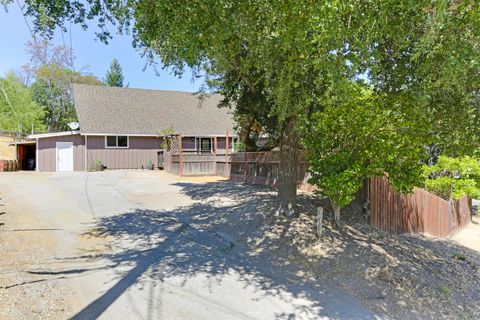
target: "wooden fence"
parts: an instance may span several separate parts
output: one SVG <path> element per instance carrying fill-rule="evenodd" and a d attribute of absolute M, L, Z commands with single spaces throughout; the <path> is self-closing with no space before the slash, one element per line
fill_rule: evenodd
<path fill-rule="evenodd" d="M 215 175 L 229 177 L 231 181 L 241 182 L 274 186 L 277 184 L 279 173 L 279 156 L 278 152 L 243 152 L 231 154 L 202 153 L 176 152 L 168 151 L 164 153 L 164 169 L 168 172 L 178 175 Z M 307 165 L 304 160 L 301 154 L 297 171 L 298 180 L 297 184 L 301 190 L 312 190 L 315 188 L 308 184 Z"/>
<path fill-rule="evenodd" d="M 232 154 L 230 158 L 230 174 L 229 176 L 231 181 L 241 182 L 274 186 L 277 184 L 279 176 L 279 152 L 241 152 L 243 153 Z M 297 186 L 303 190 L 312 190 L 316 188 L 308 183 L 307 165 L 302 154 L 301 153 L 299 160 L 299 164 L 297 168 Z"/>
<path fill-rule="evenodd" d="M 408 233 L 426 233 L 434 236 L 438 236 L 442 237 L 450 235 L 463 228 L 471 220 L 471 210 L 472 206 L 471 199 L 464 197 L 458 201 L 450 202 L 443 199 L 422 189 L 415 188 L 413 194 L 405 195 L 394 191 L 386 177 L 376 177 L 369 180 L 368 192 L 370 215 L 370 224 L 378 228 L 395 234 Z"/>
<path fill-rule="evenodd" d="M 18 171 L 19 169 L 19 164 L 17 160 L 0 160 L 0 172 L 7 171 Z"/>
<path fill-rule="evenodd" d="M 368 197 L 370 214 L 370 224 L 378 228 L 395 234 L 406 233 L 424 233 L 442 237 L 447 236 L 461 229 L 470 221 L 471 209 L 471 199 L 466 197 L 454 202 L 449 202 L 422 189 L 416 188 L 412 195 L 405 195 L 394 191 L 386 177 L 377 177 L 366 181 L 364 186 L 357 195 L 357 200 L 360 204 Z M 181 152 L 177 154 L 166 153 L 165 160 L 165 170 L 178 175 L 217 175 L 229 177 L 231 181 L 276 186 L 279 175 L 279 152 L 251 152 L 220 155 L 210 153 L 202 154 Z M 308 184 L 308 166 L 301 155 L 297 173 L 297 184 L 300 189 L 307 190 L 315 190 L 314 186 Z"/>
<path fill-rule="evenodd" d="M 164 169 L 168 172 L 178 175 L 190 176 L 203 175 L 210 175 L 229 176 L 229 164 L 226 160 L 226 155 L 223 154 L 217 155 L 210 153 L 186 153 L 184 152 L 180 155 L 172 155 L 168 153 L 165 154 Z"/>

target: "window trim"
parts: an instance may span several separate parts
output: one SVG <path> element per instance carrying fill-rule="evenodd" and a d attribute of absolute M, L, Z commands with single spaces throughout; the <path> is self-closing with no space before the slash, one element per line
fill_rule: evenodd
<path fill-rule="evenodd" d="M 212 137 L 208 137 L 198 136 L 196 137 L 195 138 L 195 150 L 196 154 L 209 153 L 214 153 L 214 138 Z M 202 139 L 208 139 L 210 142 L 210 149 L 208 150 L 202 151 Z"/>
<path fill-rule="evenodd" d="M 129 147 L 129 136 L 123 135 L 108 135 L 110 136 L 105 136 L 105 148 L 108 149 L 128 149 Z M 127 139 L 127 146 L 118 146 L 118 138 L 119 136 L 128 138 Z M 107 138 L 110 137 L 115 137 L 116 139 L 116 146 L 108 146 L 107 142 Z"/>

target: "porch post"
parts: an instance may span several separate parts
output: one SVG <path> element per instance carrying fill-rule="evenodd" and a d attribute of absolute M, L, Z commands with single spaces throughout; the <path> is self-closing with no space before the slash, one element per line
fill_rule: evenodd
<path fill-rule="evenodd" d="M 35 171 L 40 171 L 39 168 L 39 161 L 38 163 L 39 155 L 39 140 L 40 139 L 36 138 L 36 147 L 35 158 L 36 156 L 35 163 Z"/>
<path fill-rule="evenodd" d="M 216 174 L 217 164 L 217 156 L 216 158 L 217 152 L 217 136 L 214 136 L 214 174 Z"/>
<path fill-rule="evenodd" d="M 226 130 L 226 156 L 225 160 L 226 160 L 224 172 L 224 175 L 230 177 L 229 160 L 229 136 L 228 127 Z"/>
<path fill-rule="evenodd" d="M 85 171 L 88 171 L 88 162 L 87 164 L 88 160 L 88 137 L 89 136 L 85 135 L 85 141 L 84 154 L 85 152 L 84 159 L 85 163 L 84 168 L 85 166 Z"/>
<path fill-rule="evenodd" d="M 182 140 L 182 136 L 180 133 L 179 138 L 179 176 L 182 176 L 183 170 L 183 154 L 182 156 L 183 150 Z"/>
<path fill-rule="evenodd" d="M 229 147 L 229 133 L 227 128 L 226 133 L 226 160 L 228 163 Z"/>

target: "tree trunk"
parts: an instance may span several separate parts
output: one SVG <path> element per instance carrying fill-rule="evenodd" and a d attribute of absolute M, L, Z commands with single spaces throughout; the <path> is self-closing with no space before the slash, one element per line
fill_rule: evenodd
<path fill-rule="evenodd" d="M 336 227 L 339 228 L 341 227 L 340 216 L 340 210 L 341 208 L 331 199 L 330 199 L 334 214 L 334 222 Z"/>
<path fill-rule="evenodd" d="M 299 140 L 296 125 L 296 119 L 292 117 L 288 120 L 284 131 L 281 136 L 280 143 L 280 158 L 278 184 L 278 206 L 277 213 L 286 215 L 290 217 L 294 215 L 295 213 L 297 190 L 297 185 L 298 151 Z"/>

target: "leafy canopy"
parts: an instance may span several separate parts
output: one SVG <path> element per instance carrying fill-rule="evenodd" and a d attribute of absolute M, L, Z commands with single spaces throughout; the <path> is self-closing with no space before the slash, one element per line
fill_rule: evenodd
<path fill-rule="evenodd" d="M 456 156 L 471 154 L 480 149 L 478 123 L 480 108 L 478 89 L 480 85 L 480 56 L 477 48 L 480 38 L 480 12 L 478 2 L 468 1 L 347 1 L 331 6 L 339 10 L 334 14 L 339 20 L 334 38 L 339 40 L 340 46 L 329 51 L 340 64 L 343 76 L 331 72 L 327 73 L 334 82 L 324 93 L 311 91 L 312 111 L 304 117 L 304 141 L 312 171 L 312 182 L 318 184 L 323 191 L 341 205 L 349 203 L 365 178 L 386 173 L 397 190 L 407 192 L 417 185 L 421 185 L 420 169 L 425 159 L 427 146 L 433 146 L 440 154 Z M 352 83 L 362 78 L 367 79 L 368 87 L 361 89 Z M 312 59 L 307 65 L 323 60 Z M 313 32 L 314 38 L 322 34 Z"/>
<path fill-rule="evenodd" d="M 45 130 L 43 123 L 44 110 L 32 100 L 32 95 L 30 89 L 21 83 L 21 81 L 12 73 L 8 73 L 5 78 L 0 78 L 0 129 L 4 130 L 21 132 L 26 134 L 32 132 L 33 129 L 36 132 L 41 132 Z"/>
<path fill-rule="evenodd" d="M 27 43 L 27 50 L 31 55 L 29 63 L 23 67 L 25 76 L 24 79 L 33 79 L 34 81 L 31 86 L 33 100 L 45 110 L 45 114 L 44 122 L 49 132 L 68 130 L 68 123 L 76 120 L 76 115 L 73 102 L 72 93 L 72 83 L 91 84 L 102 85 L 102 82 L 98 80 L 95 76 L 75 71 L 73 51 L 69 47 L 63 46 L 54 46 L 46 40 Z"/>
<path fill-rule="evenodd" d="M 423 177 L 425 180 L 425 188 L 430 191 L 446 199 L 451 199 L 458 200 L 465 196 L 479 199 L 480 195 L 480 162 L 478 159 L 468 156 L 457 158 L 453 158 L 444 156 L 440 156 L 436 165 L 432 166 L 424 166 L 423 171 Z"/>
<path fill-rule="evenodd" d="M 311 174 L 310 182 L 319 186 L 321 191 L 341 207 L 350 203 L 366 178 L 388 173 L 390 179 L 398 191 L 409 192 L 412 187 L 421 183 L 420 174 L 425 156 L 424 146 L 426 141 L 428 119 L 412 105 L 408 108 L 388 101 L 388 96 L 372 92 L 369 86 L 349 82 L 340 85 L 339 90 L 322 100 L 322 111 L 316 111 L 304 122 L 309 124 L 304 128 L 303 139 Z"/>

